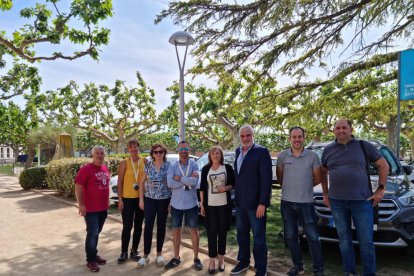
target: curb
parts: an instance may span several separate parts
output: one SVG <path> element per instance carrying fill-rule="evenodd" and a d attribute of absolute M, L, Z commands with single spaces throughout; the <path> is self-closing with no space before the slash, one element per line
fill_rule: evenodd
<path fill-rule="evenodd" d="M 69 201 L 51 194 L 44 192 L 41 190 L 32 189 L 33 192 L 52 198 L 66 205 L 74 207 L 78 207 L 77 203 Z M 238 262 L 236 259 L 226 256 L 224 258 L 226 262 L 230 263 L 234 265 L 238 264 Z M 267 275 L 278 276 L 283 276 L 286 275 L 272 270 L 271 270 L 267 269 Z M 114 221 L 122 224 L 122 220 L 112 215 L 108 214 L 107 218 Z M 183 242 L 182 240 L 181 245 L 187 248 L 192 249 L 192 244 L 184 241 Z M 208 250 L 204 248 L 200 247 L 199 248 L 199 252 L 203 254 L 208 255 Z M 166 240 L 173 241 L 172 237 L 166 236 Z M 255 271 L 253 266 L 251 264 L 249 268 L 249 269 L 253 271 Z"/>

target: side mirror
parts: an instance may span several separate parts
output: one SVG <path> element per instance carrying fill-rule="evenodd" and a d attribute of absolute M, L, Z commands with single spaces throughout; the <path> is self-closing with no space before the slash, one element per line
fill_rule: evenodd
<path fill-rule="evenodd" d="M 404 165 L 403 168 L 406 174 L 409 175 L 411 174 L 413 170 L 413 166 L 409 165 Z"/>

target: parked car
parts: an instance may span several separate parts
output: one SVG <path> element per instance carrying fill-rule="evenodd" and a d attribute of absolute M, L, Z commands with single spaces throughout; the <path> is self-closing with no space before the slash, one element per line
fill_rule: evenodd
<path fill-rule="evenodd" d="M 25 163 L 28 157 L 28 155 L 26 154 L 22 154 L 24 155 L 18 155 L 17 160 L 18 163 Z M 33 162 L 38 162 L 38 158 L 36 155 L 33 160 Z"/>
<path fill-rule="evenodd" d="M 235 155 L 235 151 L 224 150 L 223 153 L 224 163 L 230 165 L 234 168 Z M 200 169 L 201 170 L 208 162 L 208 153 L 205 153 L 196 161 Z M 272 185 L 276 185 L 277 184 L 276 169 L 277 158 L 276 157 L 272 157 L 272 172 L 273 176 Z M 234 191 L 232 191 L 231 195 L 231 199 L 233 202 L 232 214 L 235 215 Z"/>
<path fill-rule="evenodd" d="M 117 185 L 118 179 L 118 175 L 114 175 L 116 176 L 111 177 L 110 182 L 110 196 L 109 194 L 110 202 L 113 203 L 117 203 L 118 201 Z M 179 155 L 177 154 L 167 154 L 167 161 L 171 162 L 171 163 L 176 161 L 179 159 Z M 198 158 L 198 157 L 193 155 L 190 155 L 189 158 L 194 160 L 195 162 Z M 149 156 L 145 157 L 148 159 L 151 157 Z"/>
<path fill-rule="evenodd" d="M 279 184 L 277 178 L 276 172 L 277 162 L 277 157 L 271 157 L 272 163 L 272 185 L 273 187 Z"/>
<path fill-rule="evenodd" d="M 224 151 L 223 152 L 224 162 L 225 164 L 229 164 L 234 167 L 235 155 L 235 151 L 226 150 Z M 275 157 L 271 157 L 272 161 L 272 176 L 273 174 L 272 184 L 275 185 L 277 184 L 276 168 L 277 158 Z M 199 164 L 200 171 L 202 167 L 208 163 L 208 153 L 204 153 L 197 161 L 198 166 Z"/>
<path fill-rule="evenodd" d="M 388 163 L 390 168 L 388 176 L 385 194 L 383 199 L 379 204 L 379 220 L 378 224 L 374 229 L 374 245 L 384 247 L 398 247 L 402 248 L 407 247 L 410 249 L 414 247 L 414 184 L 408 181 L 407 175 L 411 174 L 412 170 L 412 166 L 402 166 L 392 151 L 387 146 L 377 142 L 370 141 L 381 153 Z M 324 205 L 321 185 L 314 187 L 314 198 L 316 213 L 318 220 L 318 228 L 321 240 L 328 242 L 338 242 L 338 239 L 330 208 Z M 376 190 L 378 183 L 378 170 L 375 164 L 370 164 L 370 174 L 373 190 Z M 314 143 L 307 146 L 307 148 L 317 153 L 320 158 L 324 148 L 328 143 Z M 357 243 L 355 238 L 356 234 L 354 230 L 353 235 L 353 242 Z"/>
<path fill-rule="evenodd" d="M 404 161 L 400 161 L 401 165 L 404 166 L 411 166 L 409 167 L 414 168 L 414 164 L 413 162 L 409 163 L 408 163 Z M 412 173 L 407 176 L 410 182 L 414 183 L 414 172 L 410 172 Z"/>
<path fill-rule="evenodd" d="M 224 162 L 225 164 L 229 164 L 233 167 L 235 159 L 235 152 L 233 151 L 229 151 L 225 150 L 227 151 L 223 151 L 223 156 Z M 204 166 L 209 163 L 208 158 L 208 152 L 204 154 L 195 162 L 198 164 L 200 171 L 201 171 Z M 232 215 L 235 216 L 235 204 L 234 199 L 235 195 L 234 194 L 234 189 L 231 193 L 232 209 Z M 198 191 L 198 198 L 200 198 L 199 193 Z"/>

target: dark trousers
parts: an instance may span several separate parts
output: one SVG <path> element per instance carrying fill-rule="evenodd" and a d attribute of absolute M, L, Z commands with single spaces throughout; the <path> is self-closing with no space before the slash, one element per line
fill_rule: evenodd
<path fill-rule="evenodd" d="M 144 206 L 145 210 L 145 217 L 144 240 L 144 254 L 149 254 L 151 250 L 152 238 L 155 219 L 157 217 L 157 252 L 162 252 L 166 231 L 166 224 L 168 213 L 168 207 L 170 202 L 170 198 L 166 199 L 154 199 L 145 197 L 145 204 Z"/>
<path fill-rule="evenodd" d="M 86 229 L 87 233 L 85 242 L 86 260 L 88 263 L 96 261 L 97 252 L 98 252 L 97 248 L 99 237 L 99 233 L 101 232 L 107 216 L 107 211 L 103 211 L 99 212 L 87 212 L 84 218 L 86 223 Z"/>
<path fill-rule="evenodd" d="M 265 275 L 267 270 L 267 254 L 268 252 L 266 240 L 266 215 L 261 218 L 256 218 L 256 209 L 247 210 L 241 209 L 238 206 L 236 209 L 236 217 L 237 239 L 239 247 L 238 257 L 237 258 L 240 263 L 245 266 L 249 265 L 250 261 L 250 229 L 253 233 L 253 254 L 255 263 L 256 275 Z"/>
<path fill-rule="evenodd" d="M 228 223 L 226 220 L 230 219 L 226 215 L 227 206 L 207 206 L 207 215 L 208 213 L 207 220 L 208 218 L 207 225 L 208 249 L 209 258 L 213 258 L 217 257 L 217 254 L 221 255 L 225 255 L 226 247 L 227 227 Z"/>
<path fill-rule="evenodd" d="M 123 198 L 124 208 L 122 212 L 122 216 L 123 226 L 121 240 L 122 238 L 122 243 L 121 252 L 127 252 L 131 234 L 132 227 L 134 226 L 132 245 L 131 250 L 137 250 L 140 240 L 142 232 L 142 225 L 144 217 L 144 213 L 139 207 L 139 198 Z"/>
<path fill-rule="evenodd" d="M 293 264 L 299 266 L 303 265 L 303 259 L 299 241 L 298 226 L 298 221 L 301 224 L 307 239 L 313 263 L 313 272 L 321 272 L 324 270 L 323 263 L 320 239 L 317 230 L 317 223 L 314 205 L 314 203 L 298 203 L 281 200 L 281 212 L 284 225 L 284 231 L 285 235 L 291 255 Z"/>

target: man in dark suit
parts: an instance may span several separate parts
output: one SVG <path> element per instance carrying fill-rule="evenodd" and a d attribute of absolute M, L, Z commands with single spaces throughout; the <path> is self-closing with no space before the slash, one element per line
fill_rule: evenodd
<path fill-rule="evenodd" d="M 272 173 L 271 157 L 267 148 L 254 143 L 254 129 L 249 125 L 245 125 L 240 128 L 239 133 L 241 147 L 236 149 L 235 172 L 235 191 L 237 240 L 239 247 L 239 252 L 237 258 L 239 262 L 231 272 L 232 275 L 238 274 L 248 269 L 250 261 L 250 230 L 252 230 L 254 242 L 253 249 L 253 254 L 255 261 L 256 276 L 266 275 L 267 267 L 266 223 L 266 209 L 270 204 Z"/>

